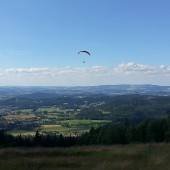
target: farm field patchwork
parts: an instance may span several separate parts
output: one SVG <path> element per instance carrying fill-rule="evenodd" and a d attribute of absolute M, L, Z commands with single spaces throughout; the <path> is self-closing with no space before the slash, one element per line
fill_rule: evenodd
<path fill-rule="evenodd" d="M 74 94 L 60 95 L 52 93 L 45 93 L 45 98 L 40 96 L 44 96 L 44 93 L 40 93 L 38 96 L 36 93 L 27 96 L 21 97 L 10 98 L 6 100 L 0 102 L 0 128 L 7 132 L 15 135 L 18 134 L 24 135 L 27 134 L 32 134 L 38 130 L 42 133 L 46 134 L 53 133 L 61 133 L 64 135 L 72 134 L 71 135 L 79 134 L 83 133 L 87 131 L 92 127 L 96 128 L 100 126 L 112 123 L 113 124 L 125 123 L 126 120 L 128 123 L 137 124 L 146 120 L 164 118 L 168 117 L 169 113 L 170 104 L 169 103 L 169 96 L 165 97 L 166 96 L 125 95 L 123 96 L 110 96 L 98 94 L 93 95 L 81 94 Z M 49 97 L 53 95 L 56 97 Z"/>

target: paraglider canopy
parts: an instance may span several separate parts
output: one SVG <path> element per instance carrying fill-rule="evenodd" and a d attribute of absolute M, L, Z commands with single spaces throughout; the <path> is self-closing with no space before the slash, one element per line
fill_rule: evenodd
<path fill-rule="evenodd" d="M 81 51 L 79 51 L 78 54 L 82 53 L 86 53 L 86 54 L 90 55 L 90 52 L 83 50 Z M 87 62 L 85 60 L 81 63 L 85 64 Z"/>
<path fill-rule="evenodd" d="M 87 51 L 79 51 L 78 54 L 82 52 L 85 53 L 87 53 L 89 55 L 91 54 Z"/>

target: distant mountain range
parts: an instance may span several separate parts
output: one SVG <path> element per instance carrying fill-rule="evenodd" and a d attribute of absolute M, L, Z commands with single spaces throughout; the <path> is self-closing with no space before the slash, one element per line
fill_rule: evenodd
<path fill-rule="evenodd" d="M 34 94 L 41 95 L 49 93 L 50 94 L 58 94 L 62 95 L 67 94 L 67 95 L 72 94 L 85 94 L 83 93 L 90 94 L 96 94 L 115 95 L 134 94 L 153 95 L 170 95 L 170 86 L 162 86 L 146 84 L 142 85 L 129 85 L 124 84 L 120 85 L 110 85 L 90 86 L 1 86 L 0 89 L 0 100 L 5 99 L 16 96 Z"/>

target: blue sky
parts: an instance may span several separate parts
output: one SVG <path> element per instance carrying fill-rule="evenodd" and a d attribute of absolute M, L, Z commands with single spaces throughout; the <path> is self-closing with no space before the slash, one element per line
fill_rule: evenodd
<path fill-rule="evenodd" d="M 147 83 L 165 85 L 170 85 L 170 47 L 170 0 L 106 0 L 64 0 L 0 0 L 0 85 L 89 85 L 112 84 L 120 84 L 124 83 L 133 84 L 143 84 Z M 78 50 L 87 50 L 91 53 L 91 57 L 82 53 L 78 55 Z M 85 59 L 86 63 L 82 63 Z"/>

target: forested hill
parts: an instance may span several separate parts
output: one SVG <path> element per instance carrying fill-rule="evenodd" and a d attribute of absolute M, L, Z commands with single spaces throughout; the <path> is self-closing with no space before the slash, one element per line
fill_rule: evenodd
<path fill-rule="evenodd" d="M 12 97 L 27 94 L 32 94 L 42 93 L 53 94 L 51 93 L 60 94 L 79 94 L 83 93 L 96 94 L 116 95 L 129 94 L 139 94 L 158 95 L 170 95 L 170 86 L 163 86 L 151 85 L 147 84 L 149 85 L 110 85 L 90 86 L 1 86 L 0 89 L 0 100 L 2 99 L 6 99 Z"/>
<path fill-rule="evenodd" d="M 72 109 L 76 112 L 75 119 L 90 119 L 111 120 L 116 122 L 121 121 L 121 122 L 127 119 L 131 122 L 136 123 L 146 120 L 151 119 L 164 118 L 170 115 L 170 96 L 143 95 L 125 95 L 109 96 L 102 94 L 91 94 L 89 95 L 85 94 L 80 96 L 78 95 L 70 95 L 64 96 L 66 95 L 46 94 L 31 94 L 33 95 L 28 95 L 16 97 L 12 97 L 12 98 L 0 101 L 1 108 L 8 108 L 17 110 L 26 109 L 32 109 L 34 114 L 38 114 L 38 108 L 43 107 L 48 108 L 54 106 L 64 110 L 68 109 Z M 73 119 L 73 114 L 72 117 Z"/>

